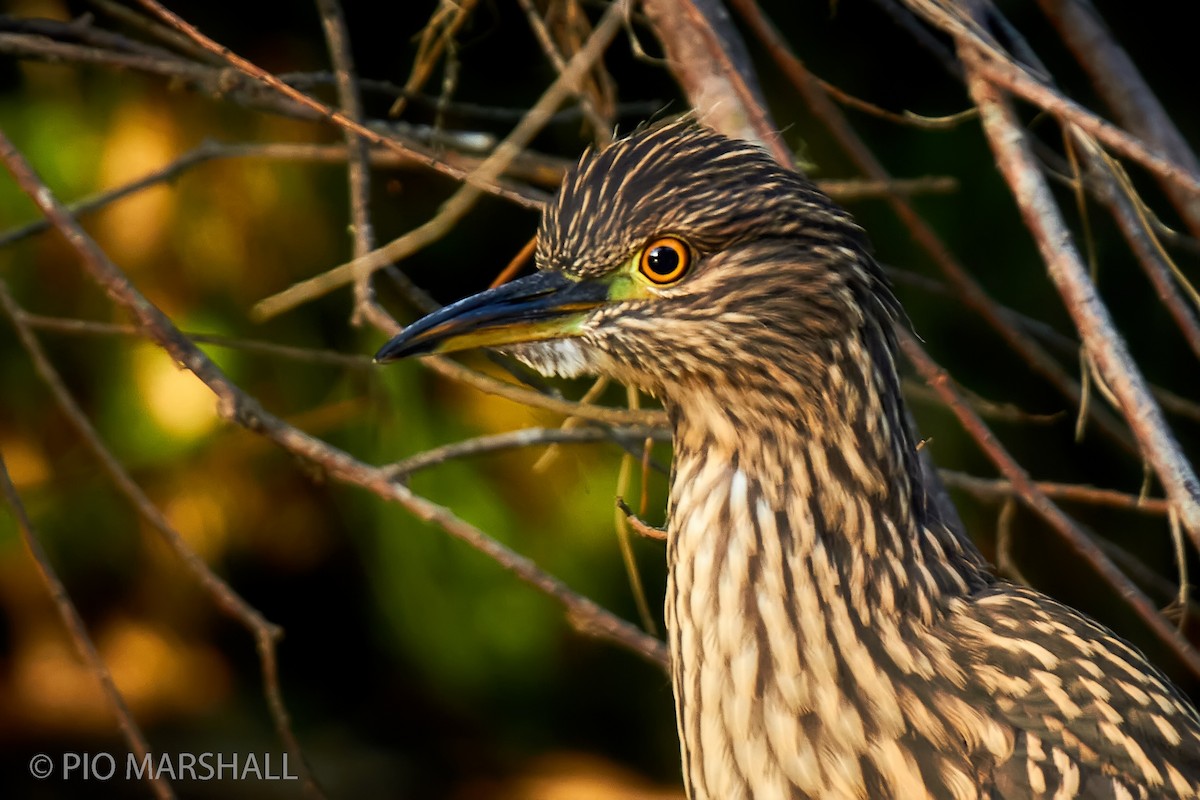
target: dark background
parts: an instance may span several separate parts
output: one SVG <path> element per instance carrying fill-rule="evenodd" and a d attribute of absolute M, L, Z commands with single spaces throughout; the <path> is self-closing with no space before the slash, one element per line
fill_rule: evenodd
<path fill-rule="evenodd" d="M 665 675 L 637 657 L 572 633 L 557 606 L 482 556 L 366 492 L 329 482 L 265 441 L 217 421 L 207 389 L 137 338 L 44 334 L 43 345 L 112 451 L 202 557 L 287 635 L 280 648 L 282 687 L 308 762 L 331 797 L 564 798 L 681 797 L 670 685 Z M 222 614 L 109 482 L 52 402 L 6 322 L 0 332 L 0 448 L 53 563 L 156 752 L 284 752 L 267 713 L 253 640 Z M 341 166 L 231 159 L 202 164 L 179 178 L 84 218 L 89 231 L 141 289 L 183 328 L 354 354 L 374 353 L 383 335 L 349 325 L 351 293 L 344 289 L 262 325 L 248 318 L 255 301 L 348 259 L 346 170 Z M 205 140 L 340 142 L 332 126 L 280 118 L 179 89 L 161 78 L 80 65 L 20 62 L 0 57 L 0 125 L 62 199 L 70 201 L 154 170 Z M 414 477 L 412 488 L 467 519 L 628 620 L 638 616 L 612 526 L 620 450 L 596 445 L 563 447 L 546 470 L 532 469 L 545 448 L 449 463 Z M 205 348 L 246 391 L 292 424 L 379 464 L 471 435 L 561 422 L 560 418 L 443 381 L 411 362 L 380 370 L 342 368 L 210 346 Z M 75 655 L 9 515 L 0 515 L 0 795 L 18 797 L 147 796 L 140 784 L 29 779 L 26 763 L 34 753 L 127 751 L 94 680 Z M 992 162 L 975 120 L 935 133 L 850 111 L 851 119 L 895 176 L 954 175 L 956 192 L 919 198 L 916 205 L 994 298 L 1071 336 L 1073 329 Z M 1053 422 L 993 420 L 993 429 L 1035 478 L 1139 491 L 1142 466 L 1094 433 L 1074 442 L 1074 412 L 957 299 L 901 282 L 897 288 L 927 349 L 973 393 L 1036 414 L 1060 414 Z M 762 3 L 811 69 L 836 86 L 887 109 L 940 116 L 968 108 L 963 88 L 870 1 Z M 1200 388 L 1194 359 L 1101 209 L 1089 209 L 1100 289 L 1148 380 L 1194 401 Z M 458 38 L 456 100 L 514 109 L 529 108 L 554 76 L 515 3 L 484 0 Z M 325 70 L 329 65 L 316 9 L 305 3 L 172 2 L 171 9 L 223 44 L 272 72 Z M 483 288 L 533 234 L 536 214 L 485 198 L 454 232 L 404 262 L 403 271 L 443 302 Z M 1189 140 L 1197 142 L 1195 32 L 1172 17 L 1172 3 L 1096 3 Z M 1092 613 L 1143 647 L 1194 696 L 1199 687 L 1060 539 L 1028 512 L 1016 512 L 1012 551 L 1032 584 Z M 124 322 L 57 235 L 49 232 L 0 249 L 0 275 L 27 310 L 61 317 Z M 434 3 L 345 3 L 359 75 L 403 84 Z M 755 44 L 750 43 L 775 121 L 814 178 L 856 177 L 853 169 Z M 416 167 L 375 171 L 371 212 L 381 244 L 427 220 L 458 184 Z M 622 34 L 605 57 L 621 103 L 635 104 L 620 130 L 687 108 L 663 63 L 636 59 Z M 1071 505 L 1073 515 L 1171 581 L 1176 580 L 1165 517 Z M 1069 95 L 1097 109 L 1089 85 L 1033 2 L 1002 4 Z M 989 477 L 996 473 L 943 407 L 915 397 L 912 407 L 939 465 Z M 851 205 L 886 264 L 936 278 L 937 271 L 882 202 L 865 200 Z M 999 505 L 954 493 L 972 536 L 993 560 Z M 574 160 L 590 136 L 577 119 L 553 124 L 533 142 L 538 151 Z M 299 796 L 295 784 L 177 784 L 180 796 Z M 652 609 L 660 606 L 664 569 L 661 544 L 633 542 Z M 0 233 L 37 216 L 10 180 L 0 178 Z M 31 0 L 6 7 L 15 17 L 72 18 L 91 9 L 86 4 Z M 517 122 L 451 112 L 447 127 L 504 134 Z M 1134 182 L 1168 225 L 1176 222 L 1151 181 L 1133 169 Z M 666 479 L 650 476 L 646 516 L 661 523 Z M 1197 420 L 1169 418 L 1186 451 L 1197 452 Z M 381 299 L 402 323 L 417 315 L 382 284 Z M 1062 150 L 1053 123 L 1025 114 L 1050 148 Z M 367 114 L 383 118 L 392 98 L 367 94 Z M 1196 277 L 1196 257 L 1172 250 L 1185 274 Z M 414 103 L 405 120 L 432 123 L 431 110 Z M 660 53 L 649 28 L 632 28 L 649 52 Z M 1078 357 L 1055 351 L 1073 375 Z"/>

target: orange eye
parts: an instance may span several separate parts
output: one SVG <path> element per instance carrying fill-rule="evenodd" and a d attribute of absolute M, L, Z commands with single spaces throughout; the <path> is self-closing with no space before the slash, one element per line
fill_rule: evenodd
<path fill-rule="evenodd" d="M 658 285 L 667 285 L 675 282 L 682 278 L 689 268 L 692 256 L 691 251 L 687 244 L 678 238 L 668 236 L 654 240 L 643 249 L 639 258 L 639 271 L 651 282 Z"/>

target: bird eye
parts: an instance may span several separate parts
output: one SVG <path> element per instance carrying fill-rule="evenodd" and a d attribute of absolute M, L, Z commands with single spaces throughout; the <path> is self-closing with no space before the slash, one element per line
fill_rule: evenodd
<path fill-rule="evenodd" d="M 686 273 L 691 261 L 691 251 L 687 244 L 675 237 L 663 237 L 653 241 L 643 249 L 639 258 L 639 270 L 651 282 L 658 285 L 666 285 L 676 282 Z"/>

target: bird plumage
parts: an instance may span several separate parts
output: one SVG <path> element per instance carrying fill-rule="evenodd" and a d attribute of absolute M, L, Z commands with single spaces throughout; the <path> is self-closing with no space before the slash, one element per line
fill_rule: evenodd
<path fill-rule="evenodd" d="M 924 486 L 894 367 L 894 326 L 903 315 L 857 224 L 802 176 L 778 165 L 757 147 L 690 124 L 678 123 L 638 133 L 582 160 L 543 215 L 536 252 L 539 269 L 559 273 L 579 298 L 557 337 L 545 329 L 541 282 L 512 316 L 538 324 L 535 342 L 511 335 L 507 349 L 546 374 L 601 373 L 661 397 L 673 427 L 674 452 L 668 526 L 669 579 L 665 608 L 685 784 L 691 800 L 754 798 L 1190 798 L 1200 796 L 1200 718 L 1191 704 L 1143 656 L 1102 626 L 1037 592 L 996 579 L 966 535 L 943 522 Z M 662 236 L 676 237 L 691 250 L 690 270 L 675 284 L 655 286 L 638 277 L 639 254 Z M 448 311 L 408 338 L 436 339 L 455 319 L 480 318 L 477 305 Z"/>

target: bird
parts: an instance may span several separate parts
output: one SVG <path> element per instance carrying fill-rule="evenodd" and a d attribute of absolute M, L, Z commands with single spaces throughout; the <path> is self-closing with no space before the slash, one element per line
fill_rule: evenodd
<path fill-rule="evenodd" d="M 860 225 L 799 172 L 779 164 L 759 147 L 685 119 L 643 128 L 599 151 L 586 152 L 541 212 L 532 275 L 453 303 L 405 328 L 378 351 L 377 362 L 484 346 L 512 355 L 546 376 L 607 375 L 659 398 L 671 423 L 673 451 L 666 525 L 668 578 L 664 608 L 684 786 L 690 800 L 776 800 L 784 798 L 1200 798 L 1200 715 L 1183 693 L 1135 648 L 1101 624 L 1039 592 L 998 577 L 962 529 L 940 507 L 918 461 L 918 441 L 908 422 L 896 365 L 896 326 L 907 321 Z"/>

